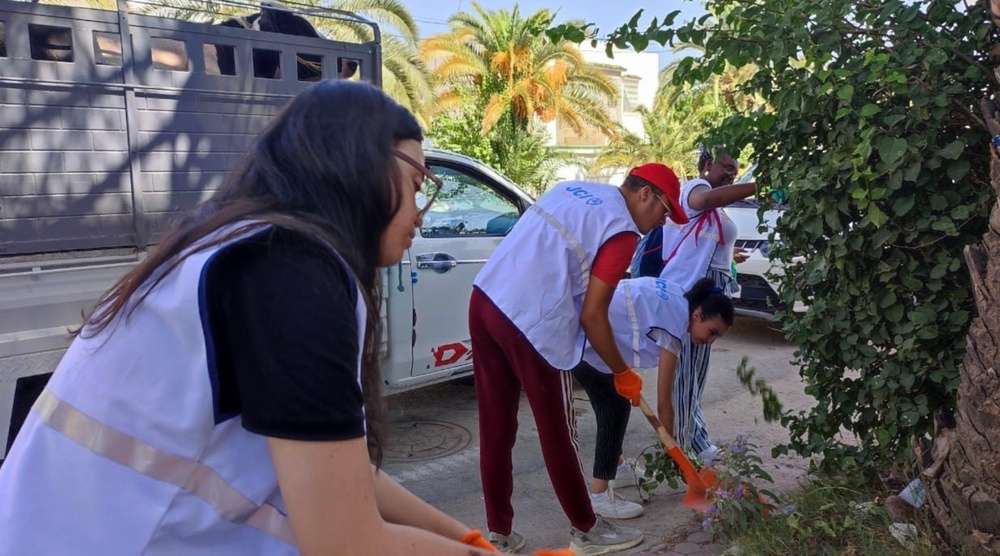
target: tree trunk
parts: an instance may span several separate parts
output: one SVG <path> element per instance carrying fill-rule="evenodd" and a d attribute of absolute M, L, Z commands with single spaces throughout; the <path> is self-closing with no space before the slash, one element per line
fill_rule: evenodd
<path fill-rule="evenodd" d="M 954 429 L 941 429 L 932 453 L 935 462 L 924 473 L 930 506 L 935 517 L 954 542 L 970 548 L 974 554 L 1000 554 L 1000 204 L 995 204 L 992 210 L 989 229 L 980 244 L 966 248 L 965 257 L 971 275 L 975 299 L 979 314 L 969 329 L 967 351 L 961 367 Z M 1000 134 L 1000 106 L 991 101 L 983 101 L 982 110 L 993 136 Z M 991 182 L 994 189 L 1000 194 L 1000 160 L 995 149 L 991 151 Z"/>

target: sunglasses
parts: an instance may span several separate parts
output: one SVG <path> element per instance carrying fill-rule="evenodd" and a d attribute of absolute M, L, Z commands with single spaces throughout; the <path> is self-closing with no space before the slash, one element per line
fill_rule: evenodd
<path fill-rule="evenodd" d="M 398 150 L 394 154 L 399 158 L 417 170 L 425 177 L 425 181 L 419 192 L 424 192 L 425 201 L 421 207 L 418 200 L 418 204 L 419 217 L 424 217 L 440 193 L 444 186 L 443 181 L 435 175 L 427 168 L 408 155 Z"/>

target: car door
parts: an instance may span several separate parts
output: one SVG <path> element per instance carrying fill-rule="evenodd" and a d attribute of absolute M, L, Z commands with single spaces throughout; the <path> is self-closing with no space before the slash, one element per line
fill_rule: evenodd
<path fill-rule="evenodd" d="M 530 203 L 530 198 L 501 176 L 473 159 L 441 153 L 436 156 L 428 154 L 427 163 L 430 169 L 442 179 L 444 186 L 436 201 L 427 214 L 411 249 L 411 267 L 414 273 L 413 298 L 415 323 L 413 376 L 428 379 L 434 372 L 448 375 L 471 371 L 471 348 L 467 314 L 473 279 Z"/>

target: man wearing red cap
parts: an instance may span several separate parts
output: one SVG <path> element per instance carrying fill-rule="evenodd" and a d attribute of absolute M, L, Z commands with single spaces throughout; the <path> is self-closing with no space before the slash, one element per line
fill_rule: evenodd
<path fill-rule="evenodd" d="M 587 341 L 613 373 L 616 391 L 637 406 L 642 380 L 626 363 L 616 345 L 607 313 L 617 284 L 624 275 L 640 235 L 664 224 L 667 217 L 679 224 L 688 222 L 679 200 L 679 181 L 674 172 L 663 164 L 652 163 L 633 168 L 620 187 L 578 181 L 558 183 L 524 214 L 476 277 L 468 311 L 480 424 L 480 463 L 491 543 L 503 551 L 517 552 L 526 540 L 512 529 L 512 451 L 517 431 L 517 410 L 522 388 L 532 408 L 544 458 L 557 497 L 572 526 L 571 545 L 579 553 L 606 553 L 627 549 L 642 542 L 642 532 L 599 519 L 593 510 L 579 454 L 572 400 L 572 369 L 580 363 Z"/>

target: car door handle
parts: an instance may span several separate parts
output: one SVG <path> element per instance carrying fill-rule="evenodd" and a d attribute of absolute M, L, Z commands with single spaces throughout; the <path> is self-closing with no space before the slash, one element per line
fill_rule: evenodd
<path fill-rule="evenodd" d="M 443 273 L 447 272 L 458 265 L 457 259 L 445 253 L 434 253 L 426 253 L 417 255 L 417 269 L 429 269 L 434 270 L 439 273 Z"/>

